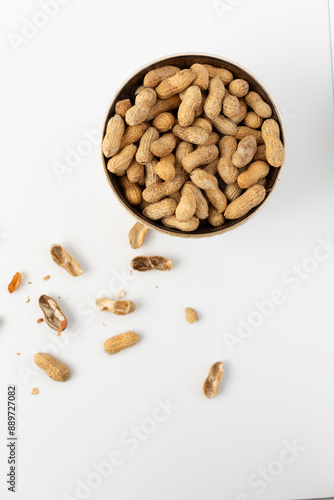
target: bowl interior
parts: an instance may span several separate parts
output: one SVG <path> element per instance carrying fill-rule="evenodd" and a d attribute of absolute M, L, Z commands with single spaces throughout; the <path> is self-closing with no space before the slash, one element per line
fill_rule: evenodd
<path fill-rule="evenodd" d="M 251 90 L 258 92 L 261 96 L 273 109 L 273 113 L 272 118 L 279 122 L 281 133 L 281 139 L 284 145 L 284 129 L 281 117 L 276 105 L 268 91 L 258 81 L 253 75 L 233 62 L 214 56 L 200 55 L 177 55 L 164 58 L 159 60 L 144 67 L 130 77 L 115 95 L 110 106 L 104 125 L 102 137 L 104 137 L 108 120 L 114 115 L 116 102 L 120 100 L 129 98 L 134 104 L 136 89 L 142 84 L 145 74 L 149 71 L 156 68 L 167 65 L 174 65 L 180 67 L 181 69 L 188 68 L 195 63 L 211 64 L 211 65 L 224 68 L 232 72 L 235 78 L 241 78 L 247 80 Z M 139 208 L 130 204 L 126 199 L 118 177 L 107 170 L 107 165 L 108 159 L 102 153 L 102 157 L 105 171 L 110 184 L 114 192 L 124 207 L 138 219 L 146 225 L 150 227 L 171 235 L 185 237 L 198 237 L 211 236 L 228 231 L 244 223 L 253 216 L 266 203 L 278 181 L 282 167 L 278 168 L 271 167 L 267 179 L 267 195 L 264 201 L 241 219 L 235 220 L 227 220 L 222 227 L 213 227 L 206 221 L 202 221 L 197 230 L 193 232 L 185 233 L 176 229 L 165 228 L 160 221 L 152 221 L 143 216 Z M 219 183 L 220 189 L 224 189 L 225 185 L 218 174 L 217 176 Z"/>

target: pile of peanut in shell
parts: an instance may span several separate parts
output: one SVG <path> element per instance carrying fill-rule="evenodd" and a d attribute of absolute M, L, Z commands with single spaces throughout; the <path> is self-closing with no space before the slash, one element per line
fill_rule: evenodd
<path fill-rule="evenodd" d="M 118 177 L 127 201 L 141 210 L 144 217 L 152 221 L 160 221 L 166 227 L 188 232 L 195 231 L 204 221 L 215 227 L 222 227 L 226 220 L 236 220 L 243 217 L 260 204 L 266 197 L 266 179 L 271 169 L 278 169 L 284 163 L 284 149 L 280 136 L 279 124 L 272 117 L 273 109 L 258 93 L 250 89 L 248 81 L 234 78 L 231 72 L 221 67 L 195 63 L 188 69 L 181 69 L 175 66 L 163 66 L 148 72 L 135 93 L 135 103 L 127 99 L 116 102 L 114 115 L 109 119 L 102 145 L 103 153 L 107 159 L 107 169 Z"/>

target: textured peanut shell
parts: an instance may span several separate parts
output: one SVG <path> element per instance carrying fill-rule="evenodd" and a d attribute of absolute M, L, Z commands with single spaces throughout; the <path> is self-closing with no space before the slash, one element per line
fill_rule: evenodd
<path fill-rule="evenodd" d="M 239 101 L 239 113 L 232 117 L 231 116 L 231 121 L 237 125 L 244 120 L 247 114 L 248 108 L 248 107 L 243 98 L 240 98 Z"/>
<path fill-rule="evenodd" d="M 266 147 L 264 144 L 257 147 L 257 150 L 254 156 L 253 160 L 262 160 L 266 161 L 267 160 L 266 153 Z"/>
<path fill-rule="evenodd" d="M 154 270 L 163 271 L 171 270 L 173 266 L 173 261 L 167 258 L 160 256 L 153 256 L 149 257 L 145 256 L 139 256 L 132 259 L 131 264 L 132 269 L 143 272 Z"/>
<path fill-rule="evenodd" d="M 249 135 L 253 135 L 255 138 L 257 142 L 257 144 L 263 144 L 264 142 L 261 131 L 260 130 L 256 130 L 246 126 L 238 126 L 235 134 L 233 134 L 238 141 Z"/>
<path fill-rule="evenodd" d="M 120 146 L 122 150 L 126 145 L 132 144 L 140 140 L 140 139 L 148 127 L 146 123 L 141 123 L 141 124 L 133 126 L 128 126 L 125 130 L 124 134 L 122 138 Z"/>
<path fill-rule="evenodd" d="M 202 102 L 202 96 L 200 88 L 196 86 L 192 85 L 186 90 L 183 98 L 178 110 L 178 122 L 181 127 L 188 127 L 194 122 L 195 116 L 196 111 L 200 106 Z"/>
<path fill-rule="evenodd" d="M 133 205 L 139 205 L 142 199 L 142 192 L 139 186 L 135 183 L 131 183 L 128 179 L 126 175 L 123 175 L 120 179 L 120 183 L 123 188 L 125 196 L 129 203 Z"/>
<path fill-rule="evenodd" d="M 224 212 L 227 205 L 227 200 L 224 194 L 218 187 L 218 180 L 214 175 L 210 174 L 202 169 L 196 168 L 190 175 L 192 182 L 198 187 L 205 190 L 207 198 L 210 202 L 217 210 L 220 213 Z"/>
<path fill-rule="evenodd" d="M 222 213 L 219 213 L 216 208 L 212 205 L 210 205 L 209 208 L 209 212 L 208 221 L 212 226 L 217 227 L 223 225 L 225 221 L 225 219 Z"/>
<path fill-rule="evenodd" d="M 122 149 L 120 153 L 111 158 L 108 162 L 107 167 L 109 171 L 117 175 L 122 175 L 127 169 L 130 165 L 135 155 L 137 150 L 137 146 L 133 144 L 129 144 L 131 145 L 126 146 Z"/>
<path fill-rule="evenodd" d="M 237 126 L 234 122 L 222 115 L 220 115 L 215 118 L 210 120 L 212 121 L 211 122 L 214 126 L 221 134 L 235 136 L 237 132 Z"/>
<path fill-rule="evenodd" d="M 207 69 L 204 65 L 198 63 L 194 63 L 190 68 L 190 70 L 194 72 L 196 75 L 195 81 L 194 79 L 193 84 L 199 87 L 200 89 L 205 90 L 208 88 L 209 84 L 209 73 Z"/>
<path fill-rule="evenodd" d="M 186 321 L 192 324 L 196 321 L 199 321 L 198 315 L 196 311 L 193 308 L 187 307 L 185 309 L 185 315 Z"/>
<path fill-rule="evenodd" d="M 249 85 L 247 81 L 243 79 L 235 79 L 230 83 L 229 88 L 229 92 L 233 95 L 239 98 L 243 97 L 248 93 L 249 89 Z"/>
<path fill-rule="evenodd" d="M 143 210 L 143 215 L 151 220 L 158 220 L 164 217 L 168 217 L 174 214 L 176 209 L 177 203 L 174 199 L 170 198 L 166 198 L 158 202 L 150 204 Z"/>
<path fill-rule="evenodd" d="M 109 120 L 107 125 L 106 134 L 103 140 L 102 145 L 102 150 L 104 155 L 108 158 L 112 157 L 117 154 L 121 146 L 121 142 L 124 132 L 125 128 L 125 124 L 123 119 L 118 113 Z"/>
<path fill-rule="evenodd" d="M 135 183 L 139 182 L 143 177 L 145 172 L 145 169 L 143 165 L 138 163 L 136 160 L 132 160 L 132 161 L 126 172 L 127 177 L 130 182 Z"/>
<path fill-rule="evenodd" d="M 160 159 L 160 160 L 156 165 L 156 172 L 160 178 L 164 180 L 165 181 L 170 181 L 174 179 L 176 174 L 175 171 L 175 157 L 173 153 L 171 153 Z"/>
<path fill-rule="evenodd" d="M 158 131 L 162 133 L 167 132 L 172 129 L 176 122 L 176 120 L 173 114 L 169 112 L 163 112 L 165 113 L 161 113 L 155 117 L 153 121 L 153 125 Z"/>
<path fill-rule="evenodd" d="M 232 157 L 232 162 L 235 167 L 241 168 L 245 166 L 250 163 L 254 156 L 257 149 L 257 143 L 255 138 L 252 134 L 243 138 L 239 143 L 236 151 Z"/>
<path fill-rule="evenodd" d="M 135 101 L 135 105 L 126 112 L 125 119 L 129 126 L 133 126 L 137 125 L 145 121 L 149 114 L 150 110 L 155 103 L 157 99 L 156 94 L 154 90 L 149 88 L 145 88 L 137 95 Z"/>
<path fill-rule="evenodd" d="M 195 198 L 196 203 L 196 207 L 195 216 L 202 220 L 208 218 L 209 212 L 208 202 L 207 201 L 201 190 L 194 183 L 190 181 L 187 181 L 184 185 L 183 189 L 185 189 L 190 190 L 193 194 Z"/>
<path fill-rule="evenodd" d="M 256 129 L 262 126 L 263 120 L 255 111 L 249 111 L 246 116 L 244 120 L 244 124 L 249 127 L 255 129 Z"/>
<path fill-rule="evenodd" d="M 67 252 L 62 246 L 57 244 L 53 244 L 50 249 L 50 251 L 53 261 L 58 265 L 63 268 L 72 276 L 76 277 L 82 274 L 83 271 L 77 261 L 70 255 Z"/>
<path fill-rule="evenodd" d="M 182 164 L 185 170 L 190 173 L 194 169 L 202 165 L 206 165 L 216 159 L 219 153 L 217 146 L 213 145 L 207 146 L 200 146 L 194 151 L 186 155 L 182 160 Z"/>
<path fill-rule="evenodd" d="M 231 184 L 236 182 L 239 172 L 237 168 L 233 164 L 231 159 L 237 148 L 237 143 L 236 139 L 232 136 L 225 136 L 219 141 L 219 146 L 221 157 L 218 162 L 217 169 L 218 172 L 223 181 L 227 184 Z"/>
<path fill-rule="evenodd" d="M 216 118 L 220 114 L 222 106 L 222 102 L 225 92 L 225 87 L 220 77 L 217 76 L 210 80 L 209 87 L 209 93 L 205 101 L 204 106 L 204 111 L 207 116 L 211 119 Z"/>
<path fill-rule="evenodd" d="M 217 175 L 216 174 L 218 170 L 218 166 L 219 158 L 216 159 L 208 164 L 208 165 L 203 168 L 203 170 L 213 175 Z"/>
<path fill-rule="evenodd" d="M 166 79 L 159 84 L 156 88 L 156 93 L 160 99 L 166 99 L 184 90 L 191 85 L 191 84 L 196 77 L 195 73 L 188 69 L 184 69 L 179 72 L 175 75 Z"/>
<path fill-rule="evenodd" d="M 177 170 L 184 173 L 185 175 L 189 175 L 188 174 L 185 170 L 182 164 L 183 160 L 186 155 L 191 153 L 194 149 L 194 147 L 191 143 L 183 141 L 178 144 L 175 154 L 176 161 L 175 165 Z"/>
<path fill-rule="evenodd" d="M 155 184 L 161 181 L 156 172 L 156 166 L 158 162 L 159 161 L 155 158 L 154 157 L 151 161 L 145 164 L 145 186 L 147 187 L 153 184 Z"/>
<path fill-rule="evenodd" d="M 209 137 L 209 133 L 202 128 L 197 126 L 183 127 L 179 125 L 175 125 L 173 129 L 173 134 L 183 141 L 189 142 L 193 144 L 199 145 L 203 145 L 208 141 Z"/>
<path fill-rule="evenodd" d="M 126 113 L 131 107 L 132 106 L 131 103 L 130 99 L 124 99 L 122 100 L 117 102 L 115 106 L 115 113 L 120 115 L 124 117 Z"/>
<path fill-rule="evenodd" d="M 173 66 L 168 65 L 170 66 L 165 66 L 149 71 L 145 76 L 143 82 L 144 87 L 155 87 L 161 83 L 163 81 L 168 78 L 176 74 L 181 70 L 177 67 Z"/>
<path fill-rule="evenodd" d="M 170 111 L 177 108 L 180 104 L 181 100 L 178 94 L 166 99 L 158 99 L 155 104 L 151 107 L 149 114 L 146 120 L 147 121 L 154 119 L 157 115 L 161 113 Z"/>
<path fill-rule="evenodd" d="M 222 80 L 225 85 L 229 84 L 233 79 L 233 75 L 230 71 L 223 68 L 219 68 L 208 64 L 204 64 L 205 68 L 208 70 L 210 78 L 215 78 L 213 77 L 219 76 Z"/>
<path fill-rule="evenodd" d="M 104 344 L 104 349 L 106 353 L 110 354 L 114 354 L 120 352 L 120 351 L 133 346 L 140 341 L 140 335 L 130 331 L 125 333 L 112 337 L 106 340 Z"/>
<path fill-rule="evenodd" d="M 260 179 L 264 178 L 268 175 L 270 168 L 267 162 L 258 160 L 254 162 L 243 172 L 239 174 L 237 181 L 239 186 L 243 189 L 247 189 L 257 184 Z"/>
<path fill-rule="evenodd" d="M 235 96 L 234 96 L 227 92 L 226 95 L 223 100 L 222 109 L 223 115 L 233 121 L 239 116 L 240 110 L 240 104 L 239 99 Z"/>
<path fill-rule="evenodd" d="M 153 184 L 145 188 L 142 194 L 144 200 L 150 203 L 159 202 L 162 198 L 166 197 L 180 189 L 186 180 L 185 176 L 181 175 L 176 175 L 172 181 L 164 182 Z"/>
<path fill-rule="evenodd" d="M 55 358 L 51 355 L 46 353 L 36 353 L 34 357 L 34 361 L 38 367 L 44 370 L 45 372 L 52 380 L 60 382 L 64 382 L 70 379 L 71 373 L 70 369 L 66 365 Z"/>
<path fill-rule="evenodd" d="M 144 133 L 140 140 L 139 146 L 136 155 L 136 161 L 141 164 L 145 164 L 151 161 L 154 155 L 151 151 L 151 147 L 152 143 L 158 139 L 159 135 L 158 131 L 153 127 L 149 127 Z"/>
<path fill-rule="evenodd" d="M 189 220 L 185 222 L 180 221 L 174 216 L 170 216 L 172 217 L 166 217 L 162 219 L 162 221 L 163 225 L 169 228 L 179 229 L 179 230 L 187 232 L 195 231 L 198 228 L 199 224 L 199 219 L 195 216 L 194 216 Z"/>
<path fill-rule="evenodd" d="M 100 311 L 107 311 L 112 313 L 116 315 L 121 315 L 123 316 L 132 313 L 135 309 L 135 304 L 131 301 L 112 300 L 108 298 L 96 298 L 96 304 Z"/>
<path fill-rule="evenodd" d="M 235 183 L 227 184 L 224 190 L 224 193 L 228 201 L 230 202 L 234 200 L 240 196 L 243 190 L 240 187 L 236 181 Z"/>
<path fill-rule="evenodd" d="M 284 147 L 280 139 L 280 133 L 279 126 L 275 120 L 271 119 L 269 120 L 265 120 L 262 126 L 262 133 L 263 139 L 265 143 L 266 149 L 266 156 L 268 163 L 272 166 L 276 168 L 280 167 L 283 163 L 285 158 L 285 154 Z"/>
<path fill-rule="evenodd" d="M 143 244 L 145 239 L 146 233 L 148 232 L 149 228 L 142 224 L 138 222 L 130 229 L 129 234 L 130 235 L 128 235 L 131 248 L 136 249 L 140 248 Z"/>
<path fill-rule="evenodd" d="M 224 215 L 226 219 L 238 219 L 244 216 L 253 208 L 259 205 L 264 199 L 266 195 L 266 190 L 263 186 L 259 185 L 255 185 L 250 188 L 246 190 L 243 194 L 229 204 L 226 209 Z"/>
<path fill-rule="evenodd" d="M 192 125 L 193 126 L 199 127 L 205 130 L 209 133 L 213 132 L 212 131 L 212 126 L 211 122 L 207 119 L 205 118 L 199 117 L 195 119 Z"/>
<path fill-rule="evenodd" d="M 262 118 L 268 118 L 272 115 L 272 111 L 271 106 L 267 104 L 257 92 L 251 91 L 245 96 L 245 101 L 257 114 L 259 116 Z"/>
<path fill-rule="evenodd" d="M 203 392 L 205 396 L 209 399 L 211 399 L 217 395 L 220 383 L 221 382 L 224 370 L 224 366 L 223 362 L 217 362 L 212 365 L 209 371 L 209 374 L 203 385 Z"/>
<path fill-rule="evenodd" d="M 181 194 L 181 198 L 179 203 L 176 209 L 175 214 L 176 218 L 181 222 L 185 222 L 191 219 L 194 215 L 196 211 L 196 199 L 194 194 L 192 190 L 186 187 L 188 186 L 184 184 Z"/>
<path fill-rule="evenodd" d="M 169 155 L 174 149 L 176 145 L 177 141 L 177 140 L 175 136 L 172 132 L 168 132 L 168 133 L 163 134 L 160 138 L 152 142 L 151 145 L 150 149 L 154 156 L 156 156 L 160 158 Z"/>
<path fill-rule="evenodd" d="M 48 326 L 55 331 L 59 331 L 61 324 L 67 323 L 66 317 L 61 310 L 56 301 L 52 298 L 46 295 L 42 295 L 39 299 L 39 305 L 43 312 L 45 321 Z"/>

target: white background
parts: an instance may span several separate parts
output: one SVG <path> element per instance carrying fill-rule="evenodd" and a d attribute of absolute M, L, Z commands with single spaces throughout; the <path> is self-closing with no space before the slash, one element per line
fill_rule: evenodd
<path fill-rule="evenodd" d="M 94 500 L 166 499 L 221 500 L 287 500 L 334 495 L 334 365 L 333 288 L 334 254 L 326 253 L 326 260 L 311 267 L 318 239 L 334 239 L 333 216 L 333 109 L 328 6 L 326 0 L 225 0 L 220 9 L 210 0 L 120 2 L 71 0 L 15 50 L 12 34 L 20 35 L 26 19 L 33 21 L 41 10 L 39 2 L 30 0 L 1 0 L 1 134 L 0 349 L 1 390 L 0 395 L 0 497 L 27 500 L 80 498 L 75 491 L 79 480 L 88 481 L 95 469 L 93 463 L 106 461 L 113 450 L 119 450 L 124 460 L 102 484 L 85 496 Z M 87 132 L 99 129 L 113 94 L 129 74 L 156 57 L 186 51 L 212 53 L 232 59 L 254 72 L 270 88 L 284 116 L 287 133 L 287 160 L 280 185 L 265 209 L 246 225 L 225 235 L 199 240 L 173 238 L 149 231 L 144 246 L 136 252 L 129 247 L 127 234 L 134 221 L 118 204 L 105 180 L 97 144 L 60 178 L 55 174 L 56 162 L 66 165 L 67 148 L 78 149 Z M 15 496 L 6 490 L 6 385 L 18 384 L 18 482 Z M 282 291 L 285 301 L 232 351 L 225 342 L 227 332 L 235 335 L 240 318 L 244 320 L 255 310 L 254 301 L 268 299 L 274 288 Z M 160 401 L 168 399 L 177 407 L 134 452 L 121 435 L 151 416 Z M 41 315 L 37 300 L 43 292 L 57 298 L 71 325 L 60 341 L 45 324 L 35 323 Z M 64 384 L 54 382 L 33 364 L 33 353 L 51 348 L 56 345 L 57 357 L 70 366 L 73 378 Z M 122 318 L 95 311 L 91 301 L 99 294 L 116 297 L 111 288 L 127 290 L 127 297 L 138 304 L 135 313 Z M 129 274 L 129 261 L 138 254 L 161 254 L 175 260 L 171 273 Z M 262 467 L 274 470 L 283 449 L 294 441 L 303 451 L 267 482 L 263 493 L 247 482 Z M 52 262 L 48 249 L 53 242 L 63 244 L 81 263 L 85 274 L 74 279 Z M 132 329 L 143 337 L 138 345 L 111 358 L 103 352 L 103 343 L 108 337 Z M 217 398 L 209 401 L 202 394 L 202 385 L 212 362 L 225 361 L 225 375 Z M 186 305 L 198 309 L 201 322 L 189 326 L 183 317 Z M 6 287 L 17 270 L 24 276 L 22 287 L 10 296 Z M 293 266 L 306 266 L 310 269 L 292 283 Z M 38 387 L 40 394 L 32 397 L 31 388 Z M 49 273 L 52 278 L 45 283 L 42 278 Z M 128 276 L 122 284 L 117 276 Z"/>

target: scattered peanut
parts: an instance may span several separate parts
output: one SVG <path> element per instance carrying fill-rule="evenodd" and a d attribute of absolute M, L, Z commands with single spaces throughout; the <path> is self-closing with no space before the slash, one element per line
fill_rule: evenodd
<path fill-rule="evenodd" d="M 158 256 L 147 257 L 143 256 L 139 256 L 132 259 L 131 264 L 132 269 L 142 272 L 153 270 L 157 270 L 162 271 L 171 270 L 173 266 L 173 261 L 164 257 Z"/>
<path fill-rule="evenodd" d="M 70 255 L 67 252 L 62 246 L 57 244 L 53 244 L 50 249 L 51 256 L 54 262 L 59 266 L 63 268 L 72 276 L 76 277 L 82 274 L 83 271 L 77 261 Z"/>
<path fill-rule="evenodd" d="M 204 383 L 203 388 L 204 395 L 209 399 L 211 399 L 217 395 L 220 383 L 221 382 L 224 370 L 224 362 L 217 362 L 212 365 L 209 371 L 209 374 L 207 378 Z"/>
<path fill-rule="evenodd" d="M 96 298 L 96 304 L 100 311 L 107 311 L 112 313 L 116 315 L 126 315 L 132 313 L 135 309 L 135 304 L 131 301 L 112 300 L 108 298 Z"/>
<path fill-rule="evenodd" d="M 187 321 L 192 324 L 196 321 L 199 321 L 198 315 L 196 311 L 192 308 L 188 307 L 185 308 L 185 313 L 186 321 Z"/>
<path fill-rule="evenodd" d="M 130 229 L 129 234 L 129 239 L 130 245 L 133 249 L 137 249 L 141 247 L 143 245 L 146 234 L 148 232 L 149 228 L 142 224 L 138 222 Z"/>
<path fill-rule="evenodd" d="M 138 343 L 140 340 L 140 335 L 130 331 L 110 338 L 104 343 L 104 349 L 106 353 L 110 354 L 114 354 L 119 352 L 124 349 L 131 347 Z"/>
<path fill-rule="evenodd" d="M 39 368 L 43 369 L 48 376 L 55 381 L 64 382 L 70 379 L 71 374 L 70 370 L 66 365 L 55 358 L 51 355 L 46 353 L 36 353 L 34 357 L 34 361 Z"/>
<path fill-rule="evenodd" d="M 42 310 L 44 315 L 45 321 L 50 328 L 58 332 L 62 322 L 66 322 L 67 327 L 67 321 L 65 316 L 59 307 L 56 301 L 50 297 L 46 295 L 42 295 L 39 299 L 39 305 Z"/>
<path fill-rule="evenodd" d="M 39 392 L 40 391 L 36 388 L 33 388 L 31 394 L 33 395 L 37 395 Z"/>
<path fill-rule="evenodd" d="M 22 281 L 22 276 L 18 271 L 13 277 L 13 278 L 9 285 L 8 284 L 8 289 L 9 293 L 12 293 L 18 288 Z"/>

